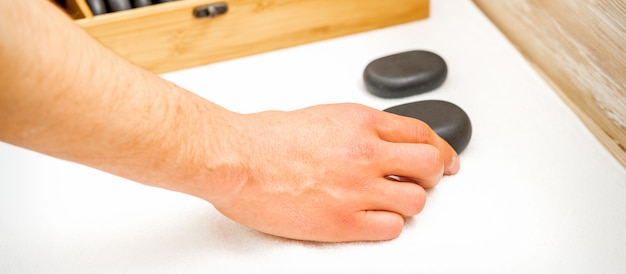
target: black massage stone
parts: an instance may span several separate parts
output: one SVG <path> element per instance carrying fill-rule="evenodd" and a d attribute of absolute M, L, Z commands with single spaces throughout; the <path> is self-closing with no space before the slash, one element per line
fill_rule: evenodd
<path fill-rule="evenodd" d="M 133 7 L 135 8 L 147 6 L 152 5 L 152 0 L 133 0 Z"/>
<path fill-rule="evenodd" d="M 384 110 L 384 111 L 421 120 L 430 126 L 436 133 L 450 144 L 454 148 L 457 153 L 461 153 L 468 145 L 472 134 L 472 127 L 471 122 L 467 114 L 458 106 L 449 102 L 437 100 L 426 100 L 395 106 Z"/>
<path fill-rule="evenodd" d="M 109 8 L 111 12 L 115 12 L 120 11 L 127 10 L 132 8 L 130 1 L 131 0 L 108 0 Z"/>
<path fill-rule="evenodd" d="M 447 74 L 447 66 L 444 60 L 437 54 L 427 51 L 409 51 L 380 58 L 373 61 L 366 66 L 363 76 L 366 88 L 371 94 L 384 98 L 400 98 L 422 93 L 435 89 L 442 85 L 446 78 Z"/>
<path fill-rule="evenodd" d="M 87 4 L 88 4 L 93 15 L 99 15 L 107 13 L 107 9 L 106 7 L 105 0 L 87 0 Z"/>

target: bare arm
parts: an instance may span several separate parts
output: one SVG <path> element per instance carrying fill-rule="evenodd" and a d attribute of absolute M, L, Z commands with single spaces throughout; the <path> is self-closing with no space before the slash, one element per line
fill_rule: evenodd
<path fill-rule="evenodd" d="M 453 175 L 458 169 L 458 159 L 452 148 L 421 122 L 353 104 L 316 106 L 292 112 L 272 111 L 248 115 L 230 112 L 122 59 L 95 41 L 48 1 L 26 0 L 22 1 L 0 1 L 0 140 L 60 158 L 80 163 L 145 184 L 190 194 L 207 200 L 227 216 L 243 224 L 267 233 L 298 239 L 328 241 L 382 240 L 396 237 L 402 231 L 403 217 L 418 214 L 424 205 L 424 187 L 434 187 L 444 173 Z M 397 175 L 413 179 L 411 183 L 387 180 L 386 175 Z"/>
<path fill-rule="evenodd" d="M 0 1 L 2 16 L 0 63 L 5 67 L 0 75 L 0 137 L 4 141 L 54 156 L 94 167 L 144 183 L 171 188 L 172 179 L 186 163 L 181 162 L 183 158 L 197 154 L 194 149 L 201 144 L 192 144 L 186 135 L 193 133 L 202 136 L 221 136 L 220 130 L 227 128 L 224 124 L 231 113 L 178 87 L 147 71 L 140 69 L 106 49 L 90 37 L 55 7 L 45 1 Z"/>

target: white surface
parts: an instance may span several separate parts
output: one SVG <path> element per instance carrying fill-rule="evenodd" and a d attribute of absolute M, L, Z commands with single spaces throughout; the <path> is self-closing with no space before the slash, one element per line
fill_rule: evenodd
<path fill-rule="evenodd" d="M 409 220 L 400 239 L 380 243 L 322 244 L 293 241 L 260 234 L 228 220 L 203 201 L 185 195 L 143 186 L 91 169 L 0 143 L 0 273 L 9 273 L 302 273 L 334 272 L 379 273 L 626 273 L 626 170 L 613 159 L 575 116 L 470 1 L 433 0 L 431 19 L 385 29 L 164 75 L 168 79 L 232 110 L 250 112 L 272 109 L 294 109 L 318 103 L 357 102 L 381 109 L 406 102 L 429 99 L 449 100 L 465 109 L 473 121 L 474 131 L 472 142 L 461 156 L 462 170 L 457 176 L 447 177 L 431 192 L 424 212 Z M 436 91 L 399 100 L 378 99 L 366 93 L 361 83 L 361 73 L 366 64 L 375 58 L 411 49 L 433 50 L 448 62 L 449 74 L 446 83 Z"/>

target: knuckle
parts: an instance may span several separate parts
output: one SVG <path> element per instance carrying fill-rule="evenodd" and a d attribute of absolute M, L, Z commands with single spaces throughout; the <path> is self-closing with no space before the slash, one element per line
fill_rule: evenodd
<path fill-rule="evenodd" d="M 424 189 L 418 186 L 416 186 L 416 192 L 415 190 L 410 196 L 408 200 L 408 209 L 405 215 L 405 217 L 409 217 L 414 216 L 420 213 L 421 213 L 425 206 L 426 199 L 426 195 Z"/>
<path fill-rule="evenodd" d="M 434 168 L 442 168 L 444 164 L 444 158 L 443 154 L 440 150 L 435 147 L 432 147 L 431 145 L 432 151 L 432 156 L 431 154 L 432 160 L 433 165 L 434 163 Z"/>
<path fill-rule="evenodd" d="M 424 156 L 425 161 L 423 161 L 424 168 L 431 172 L 440 172 L 442 169 L 444 164 L 444 160 L 443 155 L 440 150 L 433 146 L 426 146 L 423 152 L 424 153 L 423 158 Z"/>
<path fill-rule="evenodd" d="M 433 137 L 434 133 L 429 125 L 424 122 L 420 120 L 417 120 L 414 128 L 413 129 L 414 138 L 419 142 L 422 143 L 428 143 Z"/>
<path fill-rule="evenodd" d="M 360 122 L 364 124 L 371 124 L 376 122 L 378 110 L 375 110 L 369 107 L 360 104 L 352 103 L 346 103 L 345 108 L 352 116 L 355 120 Z"/>
<path fill-rule="evenodd" d="M 360 142 L 350 147 L 349 153 L 351 157 L 350 158 L 362 160 L 367 161 L 371 161 L 375 159 L 379 156 L 380 146 L 372 142 Z"/>
<path fill-rule="evenodd" d="M 433 146 L 428 146 L 423 152 L 423 160 L 421 163 L 421 171 L 423 175 L 420 185 L 426 188 L 432 188 L 440 181 L 443 176 L 444 168 L 444 160 L 443 155 L 438 149 Z"/>
<path fill-rule="evenodd" d="M 331 226 L 332 229 L 336 230 L 335 232 L 342 235 L 342 232 L 346 232 L 358 230 L 362 226 L 363 220 L 360 218 L 364 216 L 358 216 L 363 212 L 344 212 L 334 216 L 333 220 L 334 226 Z M 347 236 L 346 234 L 341 237 Z"/>
<path fill-rule="evenodd" d="M 394 239 L 400 236 L 403 230 L 404 226 L 404 218 L 397 214 L 389 214 L 383 218 L 377 217 L 377 223 L 371 223 L 369 227 L 365 229 L 370 236 L 370 237 L 379 240 L 387 240 Z M 381 213 L 368 212 L 365 214 L 379 214 Z"/>
<path fill-rule="evenodd" d="M 404 222 L 399 222 L 396 224 L 392 224 L 394 225 L 389 226 L 388 230 L 386 231 L 387 233 L 385 238 L 390 239 L 394 239 L 399 237 L 402 232 L 404 224 Z"/>

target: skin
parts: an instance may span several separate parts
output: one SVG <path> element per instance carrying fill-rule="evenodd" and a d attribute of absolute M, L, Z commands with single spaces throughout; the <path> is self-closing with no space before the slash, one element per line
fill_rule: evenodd
<path fill-rule="evenodd" d="M 229 111 L 124 60 L 91 38 L 60 10 L 47 1 L 46 0 L 0 1 L 0 140 L 15 145 L 92 167 L 148 185 L 185 193 L 204 199 L 229 218 L 261 232 L 295 239 L 330 242 L 389 240 L 398 237 L 402 230 L 405 218 L 418 214 L 425 205 L 425 188 L 435 187 L 444 174 L 456 174 L 459 168 L 458 156 L 450 146 L 421 121 L 384 112 L 356 104 L 318 105 L 290 112 L 272 111 L 250 114 L 241 114 Z M 394 174 L 399 180 L 389 179 Z"/>

